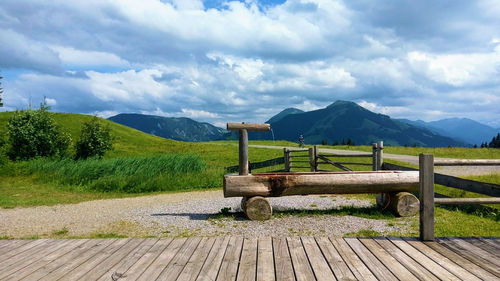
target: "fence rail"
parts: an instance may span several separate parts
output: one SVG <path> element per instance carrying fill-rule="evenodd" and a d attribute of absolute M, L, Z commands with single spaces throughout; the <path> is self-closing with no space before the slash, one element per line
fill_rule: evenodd
<path fill-rule="evenodd" d="M 475 181 L 442 174 L 438 173 L 434 173 L 434 183 L 449 187 L 463 190 L 480 194 L 495 197 L 500 197 L 500 185 Z M 407 167 L 389 163 L 383 163 L 383 170 L 388 170 L 416 171 L 417 169 Z"/>

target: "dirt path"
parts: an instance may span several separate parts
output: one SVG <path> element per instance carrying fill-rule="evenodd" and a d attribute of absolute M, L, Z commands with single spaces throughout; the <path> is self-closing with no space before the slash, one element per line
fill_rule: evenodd
<path fill-rule="evenodd" d="M 455 176 L 459 176 L 463 177 L 477 175 L 500 174 L 500 166 L 455 166 L 453 167 L 436 167 L 435 171 L 444 174 Z M 404 155 L 384 153 L 384 158 L 402 162 L 406 162 L 414 165 L 418 165 L 418 156 Z M 334 149 L 329 149 L 321 148 L 320 151 L 322 152 L 345 155 L 352 155 L 354 154 L 367 153 L 362 151 L 354 151 Z M 278 149 L 282 150 L 284 147 L 279 146 L 261 145 L 248 145 L 251 147 L 255 147 L 273 149 Z M 437 159 L 451 159 L 449 158 L 434 158 Z M 287 147 L 293 149 L 298 147 Z"/>

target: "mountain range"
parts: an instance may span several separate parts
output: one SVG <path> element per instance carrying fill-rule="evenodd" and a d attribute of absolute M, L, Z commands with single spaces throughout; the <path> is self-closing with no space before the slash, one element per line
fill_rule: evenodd
<path fill-rule="evenodd" d="M 444 136 L 448 136 L 461 141 L 471 144 L 475 144 L 479 145 L 484 142 L 490 142 L 493 137 L 500 132 L 500 128 L 496 129 L 473 120 L 465 118 L 449 118 L 436 121 L 428 122 L 420 120 L 415 121 L 404 119 L 398 119 L 398 120 L 418 127 L 425 128 Z"/>
<path fill-rule="evenodd" d="M 226 132 L 226 130 L 212 125 L 208 123 L 198 122 L 188 118 L 182 117 L 166 117 L 138 114 L 133 114 L 124 113 L 108 118 L 108 119 L 112 121 L 141 131 L 153 135 L 165 138 L 183 141 L 189 141 L 196 142 L 205 141 L 220 140 Z"/>
<path fill-rule="evenodd" d="M 306 144 L 332 143 L 346 141 L 350 138 L 355 144 L 364 145 L 383 139 L 385 145 L 402 146 L 421 146 L 432 147 L 465 146 L 488 141 L 499 132 L 495 129 L 469 119 L 446 119 L 432 122 L 414 121 L 403 119 L 393 119 L 386 115 L 374 113 L 353 102 L 345 101 L 337 101 L 325 108 L 307 112 L 294 108 L 288 108 L 271 117 L 266 123 L 271 124 L 272 132 L 249 132 L 249 140 L 285 140 L 296 142 L 302 133 Z M 238 133 L 230 132 L 207 123 L 201 123 L 188 118 L 163 117 L 138 114 L 120 114 L 109 118 L 109 120 L 158 136 L 176 140 L 191 141 L 233 140 L 238 138 Z M 477 141 L 481 137 L 481 141 Z"/>

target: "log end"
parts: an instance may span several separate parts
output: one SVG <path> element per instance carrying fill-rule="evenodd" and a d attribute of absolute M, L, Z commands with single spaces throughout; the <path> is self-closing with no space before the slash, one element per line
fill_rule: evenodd
<path fill-rule="evenodd" d="M 266 198 L 259 196 L 255 196 L 250 198 L 248 198 L 244 204 L 242 199 L 242 208 L 244 205 L 244 211 L 249 219 L 252 220 L 262 221 L 270 219 L 272 216 L 272 208 L 269 202 Z"/>
<path fill-rule="evenodd" d="M 417 197 L 412 194 L 408 192 L 398 192 L 400 193 L 391 194 L 389 199 L 390 199 L 389 207 L 394 214 L 401 217 L 407 217 L 416 215 L 419 211 L 420 203 Z"/>

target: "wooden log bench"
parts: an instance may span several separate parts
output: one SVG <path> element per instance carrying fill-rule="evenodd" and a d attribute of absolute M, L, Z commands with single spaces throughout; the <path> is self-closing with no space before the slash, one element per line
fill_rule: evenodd
<path fill-rule="evenodd" d="M 419 171 L 377 171 L 355 172 L 299 172 L 261 173 L 250 174 L 248 167 L 248 131 L 268 131 L 271 127 L 267 124 L 227 123 L 227 130 L 239 130 L 239 174 L 224 174 L 223 185 L 224 197 L 243 197 L 241 205 L 242 209 L 251 220 L 266 220 L 272 217 L 272 207 L 266 197 L 275 197 L 297 195 L 324 194 L 346 194 L 377 193 L 377 204 L 392 211 L 399 216 L 413 216 L 419 211 L 419 201 L 411 192 L 419 191 Z"/>
<path fill-rule="evenodd" d="M 243 175 L 232 174 L 224 175 L 224 182 L 223 187 L 224 197 L 243 197 L 242 204 L 242 209 L 251 220 L 262 220 L 269 219 L 272 214 L 272 208 L 269 202 L 265 197 L 275 197 L 297 195 L 328 194 L 347 194 L 380 193 L 377 199 L 377 204 L 393 211 L 398 216 L 413 216 L 419 211 L 419 201 L 411 192 L 417 192 L 419 188 L 419 173 L 415 171 L 370 171 L 368 172 L 328 172 L 262 173 Z"/>

